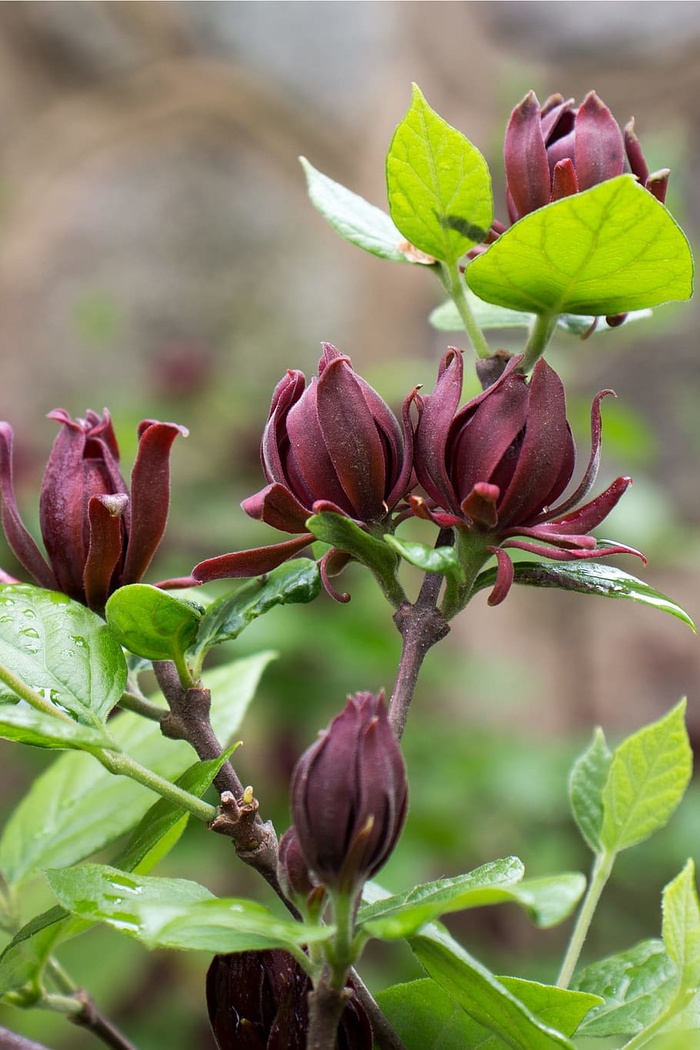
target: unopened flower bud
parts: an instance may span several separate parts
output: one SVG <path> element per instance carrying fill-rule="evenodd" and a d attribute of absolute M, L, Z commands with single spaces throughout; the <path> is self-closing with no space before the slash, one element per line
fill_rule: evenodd
<path fill-rule="evenodd" d="M 311 986 L 308 976 L 291 955 L 280 948 L 215 956 L 207 973 L 206 992 L 209 1017 L 219 1050 L 306 1050 L 309 1023 L 307 999 Z M 338 1050 L 372 1050 L 372 1032 L 366 1013 L 354 995 L 350 994 L 339 1025 L 337 1044 Z"/>
<path fill-rule="evenodd" d="M 407 812 L 407 783 L 404 759 L 388 720 L 384 697 L 365 692 L 352 696 L 344 709 L 299 760 L 292 778 L 291 803 L 294 822 L 300 846 L 309 868 L 326 888 L 353 893 L 383 866 L 396 845 Z"/>

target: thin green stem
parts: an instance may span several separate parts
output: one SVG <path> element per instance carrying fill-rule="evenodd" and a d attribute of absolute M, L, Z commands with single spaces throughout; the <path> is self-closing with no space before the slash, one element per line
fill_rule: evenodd
<path fill-rule="evenodd" d="M 466 295 L 466 286 L 464 277 L 457 263 L 440 263 L 438 272 L 443 286 L 457 308 L 472 346 L 478 357 L 485 358 L 492 356 L 491 348 L 487 342 L 482 330 L 475 318 Z"/>
<path fill-rule="evenodd" d="M 616 856 L 615 852 L 606 851 L 596 855 L 588 888 L 577 917 L 557 981 L 557 985 L 562 988 L 568 988 L 570 982 L 577 964 L 602 892 L 610 876 Z"/>
<path fill-rule="evenodd" d="M 332 948 L 332 958 L 328 958 L 332 969 L 332 985 L 338 989 L 344 988 L 349 970 L 355 960 L 356 954 L 354 950 L 353 937 L 354 920 L 356 911 L 356 903 L 350 894 L 340 892 L 331 896 L 333 920 L 336 930 L 336 934 L 328 948 Z"/>
<path fill-rule="evenodd" d="M 0 664 L 0 681 L 4 682 L 14 693 L 37 710 L 56 718 L 74 724 L 72 719 L 40 694 L 34 690 L 4 666 Z"/>
<path fill-rule="evenodd" d="M 50 956 L 47 963 L 47 971 L 49 972 L 61 994 L 72 996 L 78 991 L 78 987 L 55 957 Z"/>
<path fill-rule="evenodd" d="M 127 776 L 181 807 L 192 815 L 206 823 L 211 823 L 217 815 L 216 808 L 202 801 L 183 789 L 137 763 L 126 755 L 101 749 L 93 752 L 95 756 L 108 771 L 116 775 Z"/>
<path fill-rule="evenodd" d="M 524 350 L 525 356 L 521 367 L 526 373 L 530 371 L 545 351 L 554 333 L 558 316 L 557 314 L 538 314 L 533 323 L 527 343 Z"/>
<path fill-rule="evenodd" d="M 122 695 L 119 701 L 119 705 L 122 709 L 130 711 L 153 721 L 160 722 L 166 717 L 168 713 L 167 709 L 139 695 L 129 691 L 125 691 Z"/>

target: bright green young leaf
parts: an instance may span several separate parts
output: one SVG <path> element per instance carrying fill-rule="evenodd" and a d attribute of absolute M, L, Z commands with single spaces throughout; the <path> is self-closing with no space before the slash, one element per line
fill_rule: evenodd
<path fill-rule="evenodd" d="M 180 661 L 184 653 L 194 642 L 202 613 L 189 604 L 156 587 L 143 584 L 132 584 L 119 589 L 111 595 L 106 605 L 105 614 L 108 624 L 123 646 L 137 655 L 152 660 L 171 660 Z"/>
<path fill-rule="evenodd" d="M 102 619 L 80 604 L 59 593 L 24 584 L 0 586 L 0 662 L 29 687 L 66 711 L 80 724 L 98 729 L 121 696 L 126 680 L 126 665 L 120 646 Z"/>
<path fill-rule="evenodd" d="M 443 262 L 453 263 L 472 247 L 485 239 L 493 218 L 493 204 L 489 169 L 481 154 L 462 134 L 450 126 L 431 109 L 415 84 L 411 106 L 395 132 L 386 160 L 387 186 L 391 218 L 406 239 L 417 248 Z"/>
<path fill-rule="evenodd" d="M 0 737 L 6 739 L 45 748 L 72 749 L 91 751 L 113 746 L 108 734 L 97 725 L 93 728 L 77 722 L 59 719 L 23 704 L 15 706 L 0 705 Z"/>
<path fill-rule="evenodd" d="M 487 330 L 499 328 L 529 328 L 535 320 L 535 314 L 514 310 L 484 302 L 467 288 L 466 295 L 476 321 L 482 329 Z M 557 327 L 570 335 L 580 338 L 588 333 L 598 334 L 615 331 L 603 322 L 592 328 L 596 317 L 585 315 L 563 314 L 557 317 Z M 435 328 L 442 331 L 464 332 L 464 323 L 453 300 L 449 299 L 431 312 L 429 322 Z M 651 310 L 630 311 L 625 318 L 624 325 L 637 320 L 647 319 L 653 315 Z"/>
<path fill-rule="evenodd" d="M 153 793 L 129 778 L 112 776 L 90 755 L 74 753 L 60 757 L 38 778 L 8 819 L 0 837 L 0 871 L 11 886 L 16 885 L 35 872 L 47 867 L 59 867 L 76 863 L 92 855 L 134 828 L 153 804 Z M 204 685 L 212 689 L 212 725 L 222 745 L 227 747 L 237 731 L 263 671 L 273 654 L 263 652 L 204 673 Z M 110 722 L 110 731 L 122 750 L 144 766 L 173 781 L 192 764 L 193 751 L 187 743 L 163 738 L 158 724 L 124 711 Z"/>
<path fill-rule="evenodd" d="M 630 175 L 620 175 L 583 192 L 562 199 L 524 216 L 467 267 L 466 279 L 473 292 L 482 299 L 507 308 L 551 316 L 565 313 L 607 316 L 656 306 L 670 301 L 685 300 L 692 296 L 693 260 L 686 237 L 668 211 Z"/>
<path fill-rule="evenodd" d="M 516 564 L 514 582 L 521 585 L 554 588 L 605 597 L 630 600 L 659 609 L 681 620 L 695 631 L 695 626 L 691 618 L 679 605 L 644 582 L 612 565 L 592 562 L 564 562 L 552 563 L 523 561 Z M 480 574 L 475 582 L 475 591 L 492 587 L 496 580 L 496 568 L 491 568 Z M 602 547 L 609 545 L 601 540 Z"/>
<path fill-rule="evenodd" d="M 600 853 L 602 848 L 600 838 L 603 822 L 603 793 L 613 756 L 607 745 L 603 731 L 599 726 L 595 731 L 591 745 L 575 762 L 572 768 L 569 780 L 569 799 L 575 821 L 585 841 L 594 853 Z"/>
<path fill-rule="evenodd" d="M 662 936 L 667 952 L 677 967 L 682 989 L 700 988 L 700 905 L 698 898 L 695 876 L 695 867 L 692 860 L 688 860 L 682 872 L 663 890 L 663 915 Z"/>
<path fill-rule="evenodd" d="M 603 792 L 604 815 L 600 838 L 604 850 L 617 852 L 644 840 L 667 823 L 685 793 L 692 771 L 692 754 L 685 725 L 686 700 L 682 700 L 664 717 L 627 738 L 615 751 Z"/>
<path fill-rule="evenodd" d="M 647 1028 L 665 1011 L 675 996 L 678 985 L 677 970 L 659 939 L 643 941 L 633 948 L 592 964 L 579 973 L 573 983 L 575 989 L 604 997 L 604 1003 L 592 1009 L 581 1025 L 580 1034 L 599 1037 L 633 1035 Z"/>
<path fill-rule="evenodd" d="M 464 582 L 464 572 L 454 547 L 448 546 L 435 548 L 419 542 L 403 541 L 388 533 L 384 539 L 404 560 L 426 572 L 439 573 L 451 576 L 458 582 Z"/>
<path fill-rule="evenodd" d="M 434 980 L 476 1021 L 503 1039 L 510 1050 L 559 1050 L 563 1047 L 571 1049 L 573 1045 L 564 1035 L 542 1022 L 492 974 L 450 937 L 445 930 L 436 925 L 430 925 L 410 941 L 411 947 L 430 977 Z"/>
<path fill-rule="evenodd" d="M 218 953 L 276 947 L 292 949 L 307 943 L 329 939 L 333 932 L 333 927 L 310 926 L 278 918 L 258 902 L 241 899 L 217 899 L 202 885 L 182 879 L 167 879 L 129 874 L 105 865 L 88 864 L 73 868 L 47 871 L 47 879 L 60 904 L 78 917 L 103 922 L 132 935 L 151 948 L 162 947 Z"/>
<path fill-rule="evenodd" d="M 198 653 L 204 653 L 221 642 L 234 639 L 252 622 L 278 605 L 301 603 L 309 603 L 317 597 L 321 589 L 320 574 L 316 562 L 306 557 L 286 562 L 263 577 L 248 581 L 231 594 L 224 596 L 209 606 L 201 620 L 194 649 Z"/>
<path fill-rule="evenodd" d="M 305 157 L 299 157 L 306 176 L 309 198 L 318 211 L 343 238 L 358 247 L 376 256 L 393 261 L 406 263 L 410 261 L 398 247 L 405 239 L 387 214 L 364 199 L 315 169 Z"/>

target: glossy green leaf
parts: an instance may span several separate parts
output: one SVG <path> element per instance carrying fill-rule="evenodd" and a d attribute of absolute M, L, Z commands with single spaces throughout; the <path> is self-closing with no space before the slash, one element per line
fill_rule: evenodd
<path fill-rule="evenodd" d="M 399 540 L 395 535 L 387 534 L 384 539 L 404 560 L 426 572 L 446 574 L 453 578 L 458 582 L 464 582 L 464 573 L 455 548 L 451 546 L 434 548 L 420 542 Z"/>
<path fill-rule="evenodd" d="M 432 979 L 426 978 L 387 988 L 376 996 L 380 1006 L 408 1050 L 510 1050 L 513 1044 L 472 1019 L 457 1002 Z M 512 978 L 498 978 L 502 985 L 514 995 L 543 1022 L 567 1036 L 573 1035 L 581 1020 L 592 1007 L 601 1001 L 599 997 Z"/>
<path fill-rule="evenodd" d="M 539 1019 L 569 1037 L 574 1035 L 583 1020 L 595 1006 L 600 1005 L 603 1001 L 600 995 L 571 990 L 513 977 L 501 976 L 499 981 L 534 1013 Z"/>
<path fill-rule="evenodd" d="M 73 914 L 90 922 L 106 921 L 118 928 L 130 932 L 138 932 L 146 939 L 151 926 L 147 918 L 152 907 L 167 906 L 184 911 L 196 901 L 215 899 L 213 894 L 204 886 L 189 880 L 135 875 L 107 865 L 85 864 L 67 868 L 46 870 L 47 880 L 60 905 Z"/>
<path fill-rule="evenodd" d="M 311 602 L 319 595 L 321 588 L 320 574 L 316 562 L 306 557 L 286 562 L 263 577 L 248 581 L 231 594 L 224 596 L 209 606 L 201 620 L 194 649 L 198 653 L 206 652 L 219 643 L 236 638 L 254 620 L 279 605 Z"/>
<path fill-rule="evenodd" d="M 431 978 L 425 978 L 389 987 L 379 992 L 375 997 L 381 1009 L 400 1038 L 406 1050 L 449 1050 L 461 1048 L 472 1050 L 497 1050 L 506 1045 L 476 1023 L 452 997 Z"/>
<path fill-rule="evenodd" d="M 135 937 L 151 948 L 162 947 L 222 953 L 274 947 L 294 948 L 310 942 L 326 940 L 332 936 L 333 928 L 307 925 L 279 918 L 257 902 L 243 899 L 217 899 L 202 885 L 186 880 L 133 875 L 105 865 L 88 864 L 68 869 L 49 870 L 46 874 L 50 886 L 62 906 L 80 918 L 104 922 Z"/>
<path fill-rule="evenodd" d="M 536 314 L 512 310 L 482 300 L 467 288 L 466 295 L 475 319 L 481 328 L 487 330 L 501 328 L 529 328 L 535 320 Z M 617 330 L 604 323 L 600 323 L 592 327 L 597 318 L 587 315 L 561 314 L 557 319 L 557 327 L 568 334 L 580 338 L 588 333 L 592 334 L 601 334 Z M 441 331 L 464 332 L 464 323 L 454 302 L 450 299 L 433 310 L 428 319 L 433 327 Z M 624 324 L 652 317 L 652 310 L 640 310 L 626 313 Z"/>
<path fill-rule="evenodd" d="M 493 204 L 489 169 L 481 154 L 462 134 L 450 126 L 431 109 L 418 87 L 414 84 L 412 103 L 392 139 L 386 162 L 387 186 L 391 218 L 406 239 L 418 249 L 444 262 L 453 263 L 472 247 L 485 239 L 493 218 Z"/>
<path fill-rule="evenodd" d="M 677 969 L 682 989 L 700 988 L 700 905 L 697 892 L 694 861 L 688 860 L 682 872 L 664 889 L 662 901 L 663 907 L 663 917 L 662 934 L 665 947 Z"/>
<path fill-rule="evenodd" d="M 142 584 L 133 584 L 118 589 L 109 597 L 104 614 L 108 623 L 121 645 L 137 655 L 152 660 L 179 660 L 194 641 L 202 614 L 191 603 L 183 601 L 156 587 Z"/>
<path fill-rule="evenodd" d="M 439 926 L 431 925 L 410 941 L 411 947 L 430 977 L 434 980 L 476 1021 L 501 1038 L 511 1050 L 550 1050 L 573 1047 L 568 1038 L 540 1020 L 490 972 L 468 953 Z"/>
<path fill-rule="evenodd" d="M 36 710 L 22 703 L 16 706 L 0 705 L 0 738 L 46 748 L 73 749 L 92 751 L 113 746 L 109 735 L 98 726 L 93 728 L 77 722 L 60 719 Z"/>
<path fill-rule="evenodd" d="M 98 729 L 121 696 L 126 680 L 126 665 L 120 646 L 102 619 L 83 606 L 60 593 L 22 584 L 0 586 L 0 662 L 31 688 L 67 712 L 80 724 Z"/>
<path fill-rule="evenodd" d="M 677 971 L 661 940 L 655 939 L 645 941 L 626 951 L 594 963 L 582 970 L 573 981 L 573 986 L 578 990 L 602 996 L 605 1003 L 593 1008 L 581 1025 L 580 1034 L 600 1037 L 634 1035 L 646 1028 L 664 1012 L 675 996 L 678 983 Z"/>
<path fill-rule="evenodd" d="M 488 863 L 467 874 L 420 885 L 406 892 L 363 904 L 358 912 L 358 922 L 371 936 L 389 940 L 410 936 L 426 923 L 442 915 L 469 908 L 504 903 L 515 903 L 524 907 L 539 926 L 555 925 L 569 915 L 585 890 L 585 879 L 579 874 L 570 874 L 522 881 L 524 869 L 518 858 L 512 857 Z"/>
<path fill-rule="evenodd" d="M 344 239 L 375 256 L 397 262 L 410 262 L 407 257 L 398 247 L 405 239 L 387 214 L 364 199 L 315 169 L 305 157 L 299 157 L 305 173 L 309 197 L 312 203 L 321 214 Z"/>
<path fill-rule="evenodd" d="M 666 824 L 682 799 L 692 773 L 692 754 L 685 725 L 686 700 L 682 700 L 667 715 L 629 737 L 615 750 L 603 793 L 604 814 L 600 837 L 603 849 L 616 852 L 641 842 Z"/>
<path fill-rule="evenodd" d="M 610 598 L 626 599 L 658 609 L 680 619 L 695 631 L 695 626 L 689 615 L 676 603 L 644 582 L 612 565 L 585 561 L 551 563 L 523 561 L 516 564 L 514 582 L 521 585 L 553 588 Z M 496 580 L 496 568 L 480 573 L 475 584 L 475 591 L 492 587 Z"/>
<path fill-rule="evenodd" d="M 559 200 L 520 219 L 467 267 L 466 279 L 473 292 L 483 300 L 512 309 L 550 316 L 566 313 L 605 316 L 657 306 L 665 302 L 688 299 L 692 293 L 692 257 L 686 237 L 668 211 L 630 175 L 620 175 L 583 192 Z"/>
<path fill-rule="evenodd" d="M 603 731 L 599 726 L 594 732 L 592 743 L 586 751 L 577 759 L 572 768 L 569 780 L 569 798 L 572 812 L 577 825 L 584 839 L 594 853 L 601 852 L 602 846 L 600 837 L 603 824 L 603 793 L 613 756 L 607 745 Z"/>
<path fill-rule="evenodd" d="M 42 868 L 74 864 L 108 845 L 135 827 L 153 804 L 153 793 L 129 778 L 112 776 L 90 755 L 75 753 L 59 757 L 34 783 L 8 819 L 0 837 L 0 870 L 10 885 L 15 885 Z M 212 725 L 223 746 L 227 747 L 237 731 L 263 671 L 273 654 L 263 652 L 204 673 L 204 684 L 212 690 Z M 111 733 L 123 750 L 142 765 L 173 781 L 192 764 L 193 752 L 187 742 L 164 739 L 158 724 L 123 711 L 110 722 Z"/>
<path fill-rule="evenodd" d="M 29 984 L 37 986 L 46 963 L 58 943 L 66 940 L 87 929 L 93 923 L 73 917 L 63 907 L 55 906 L 28 923 L 20 930 L 0 956 L 0 996 Z M 189 819 L 180 807 L 160 798 L 147 812 L 112 865 L 124 872 L 148 873 L 166 855 L 179 839 Z M 176 782 L 180 787 L 199 797 L 207 790 L 222 765 L 234 750 L 235 746 L 215 760 L 194 763 Z"/>
<path fill-rule="evenodd" d="M 420 885 L 402 893 L 364 904 L 359 909 L 357 921 L 373 936 L 389 939 L 407 936 L 429 921 L 443 914 L 464 908 L 499 902 L 505 898 L 501 895 L 506 889 L 514 886 L 522 880 L 524 873 L 522 862 L 515 856 L 488 863 L 466 874 Z"/>

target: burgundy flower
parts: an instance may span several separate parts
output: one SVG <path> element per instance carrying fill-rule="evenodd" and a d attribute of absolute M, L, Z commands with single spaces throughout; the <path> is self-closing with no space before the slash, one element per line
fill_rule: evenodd
<path fill-rule="evenodd" d="M 558 94 L 550 96 L 542 106 L 532 90 L 512 112 L 506 133 L 504 146 L 508 208 L 511 222 L 551 202 L 584 190 L 629 171 L 660 201 L 664 203 L 670 171 L 666 169 L 650 174 L 634 130 L 634 120 L 628 123 L 623 134 L 610 111 L 594 92 L 590 92 L 578 108 Z"/>
<path fill-rule="evenodd" d="M 355 894 L 365 881 L 381 868 L 395 847 L 404 823 L 407 809 L 407 783 L 405 765 L 399 745 L 389 723 L 383 695 L 362 692 L 350 697 L 346 707 L 301 757 L 292 776 L 291 806 L 298 842 L 309 869 L 325 887 Z"/>
<path fill-rule="evenodd" d="M 305 1050 L 309 1025 L 307 999 L 311 986 L 308 976 L 292 956 L 279 948 L 215 956 L 207 974 L 206 988 L 209 1017 L 220 1050 Z M 366 1013 L 356 998 L 350 995 L 339 1025 L 337 1050 L 372 1050 L 372 1032 Z"/>
<path fill-rule="evenodd" d="M 306 529 L 306 520 L 314 513 L 333 510 L 367 526 L 384 521 L 410 487 L 412 464 L 412 437 L 407 404 L 404 411 L 403 428 L 380 396 L 353 369 L 350 359 L 330 344 L 324 342 L 318 378 L 313 377 L 307 387 L 303 373 L 290 370 L 276 387 L 261 444 L 261 460 L 267 486 L 241 503 L 248 514 L 298 538 L 272 546 L 215 557 L 197 565 L 192 573 L 201 583 L 224 577 L 251 576 L 266 573 L 298 552 L 315 538 Z"/>
<path fill-rule="evenodd" d="M 411 497 L 414 513 L 443 527 L 471 530 L 484 538 L 484 550 L 496 554 L 498 565 L 497 583 L 488 602 L 495 605 L 505 598 L 513 581 L 513 564 L 503 548 L 517 548 L 559 561 L 627 553 L 643 556 L 625 544 L 598 548 L 596 539 L 589 535 L 613 509 L 632 480 L 620 476 L 598 497 L 579 507 L 595 482 L 600 458 L 601 429 L 600 402 L 609 391 L 598 393 L 591 410 L 592 451 L 581 483 L 569 497 L 557 504 L 572 478 L 575 465 L 575 447 L 567 419 L 563 384 L 554 370 L 541 359 L 535 366 L 530 381 L 517 370 L 523 356 L 512 358 L 496 382 L 457 411 L 462 389 L 462 355 L 451 348 L 441 361 L 434 394 L 416 400 L 420 415 L 416 437 L 416 473 L 430 500 Z"/>
<path fill-rule="evenodd" d="M 145 420 L 138 427 L 139 447 L 131 478 L 130 495 L 119 470 L 119 452 L 110 416 L 88 411 L 85 419 L 73 420 L 63 409 L 55 409 L 48 417 L 62 424 L 46 467 L 40 497 L 40 528 L 47 556 L 46 560 L 20 518 L 15 499 L 12 472 L 12 427 L 0 422 L 0 516 L 8 545 L 39 586 L 62 592 L 101 613 L 109 594 L 123 584 L 139 582 L 146 570 L 164 533 L 169 507 L 169 453 L 175 437 L 188 431 L 176 424 Z M 18 582 L 2 572 L 0 578 L 6 582 Z"/>

